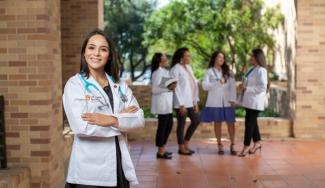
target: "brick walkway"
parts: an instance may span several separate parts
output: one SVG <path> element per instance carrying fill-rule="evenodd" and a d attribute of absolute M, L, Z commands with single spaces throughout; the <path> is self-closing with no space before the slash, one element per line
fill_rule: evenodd
<path fill-rule="evenodd" d="M 288 141 L 264 141 L 262 151 L 256 154 L 240 158 L 236 156 L 230 156 L 227 150 L 225 155 L 221 156 L 217 154 L 216 145 L 214 141 L 192 141 L 192 148 L 197 152 L 192 156 L 181 156 L 177 154 L 177 147 L 176 143 L 168 143 L 168 150 L 173 152 L 173 160 L 157 160 L 155 156 L 156 150 L 155 146 L 151 143 L 147 142 L 130 142 L 131 148 L 131 153 L 136 169 L 140 184 L 131 188 L 225 188 L 250 188 L 259 187 L 264 188 L 268 187 L 273 188 L 285 188 L 289 187 L 296 188 L 325 188 L 325 140 L 317 141 L 298 141 L 290 140 Z M 241 145 L 239 142 L 236 149 L 240 149 Z M 228 149 L 228 144 L 224 143 L 225 148 Z"/>

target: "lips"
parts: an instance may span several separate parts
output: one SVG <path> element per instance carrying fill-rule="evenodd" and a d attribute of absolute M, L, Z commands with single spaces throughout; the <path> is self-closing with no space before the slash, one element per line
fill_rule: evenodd
<path fill-rule="evenodd" d="M 101 59 L 91 58 L 90 60 L 95 63 L 100 63 L 101 61 Z"/>

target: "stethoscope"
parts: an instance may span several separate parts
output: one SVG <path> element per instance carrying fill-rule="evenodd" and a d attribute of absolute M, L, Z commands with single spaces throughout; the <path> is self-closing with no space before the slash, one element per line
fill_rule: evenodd
<path fill-rule="evenodd" d="M 82 82 L 84 85 L 85 90 L 89 93 L 95 96 L 93 92 L 91 91 L 90 87 L 92 87 L 100 93 L 101 97 L 105 100 L 105 105 L 101 100 L 97 100 L 104 106 L 110 106 L 107 104 L 109 104 L 106 99 L 102 93 L 96 85 L 87 81 L 80 73 L 79 76 L 79 77 Z M 123 92 L 120 86 L 119 86 L 118 90 L 118 94 L 122 102 L 124 103 L 128 102 L 128 98 L 127 97 Z M 112 79 L 110 75 L 109 78 L 112 82 L 114 80 Z M 114 87 L 116 87 L 115 85 Z"/>

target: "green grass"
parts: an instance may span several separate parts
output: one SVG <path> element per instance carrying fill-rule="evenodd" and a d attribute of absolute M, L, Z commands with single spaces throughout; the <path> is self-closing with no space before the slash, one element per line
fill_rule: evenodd
<path fill-rule="evenodd" d="M 265 109 L 265 110 L 259 113 L 259 117 L 279 117 L 279 114 L 276 112 L 275 112 L 268 108 Z M 241 107 L 238 108 L 237 107 L 235 111 L 236 117 L 245 117 L 245 109 Z"/>

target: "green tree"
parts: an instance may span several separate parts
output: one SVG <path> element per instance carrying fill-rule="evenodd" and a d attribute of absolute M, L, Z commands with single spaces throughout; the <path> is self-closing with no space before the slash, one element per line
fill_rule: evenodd
<path fill-rule="evenodd" d="M 148 50 L 146 46 L 142 45 L 144 28 L 145 19 L 148 18 L 156 4 L 157 3 L 153 0 L 105 0 L 105 30 L 110 36 L 116 44 L 119 54 L 119 58 L 121 63 L 122 71 L 127 68 L 131 73 L 131 78 L 134 82 L 136 80 L 144 74 L 146 69 L 150 66 L 146 62 L 146 57 L 148 53 Z M 135 70 L 141 70 L 141 75 L 135 75 Z"/>
<path fill-rule="evenodd" d="M 220 49 L 225 52 L 227 61 L 233 66 L 240 77 L 241 70 L 247 65 L 250 52 L 254 47 L 267 48 L 268 55 L 272 56 L 274 45 L 274 41 L 269 31 L 276 29 L 280 26 L 284 19 L 278 8 L 272 8 L 264 9 L 262 0 L 189 0 L 183 0 L 181 1 L 175 0 L 165 7 L 153 13 L 147 21 L 145 25 L 144 44 L 153 50 L 168 50 L 177 48 L 181 46 L 188 46 L 192 51 L 194 58 L 194 67 L 195 73 L 198 77 L 202 77 L 204 70 L 207 66 L 210 56 L 215 49 Z"/>

